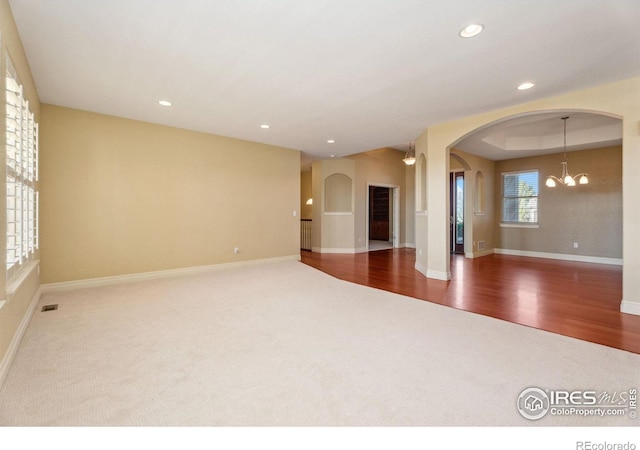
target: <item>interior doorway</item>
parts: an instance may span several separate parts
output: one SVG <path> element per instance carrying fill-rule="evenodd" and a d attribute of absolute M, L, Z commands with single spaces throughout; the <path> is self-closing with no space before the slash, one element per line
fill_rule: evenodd
<path fill-rule="evenodd" d="M 465 193 L 464 184 L 464 172 L 450 172 L 450 249 L 451 253 L 460 254 L 464 254 L 464 206 L 465 202 L 464 199 Z"/>
<path fill-rule="evenodd" d="M 369 185 L 367 195 L 368 214 L 367 215 L 367 227 L 368 251 L 387 249 L 398 247 L 399 231 L 399 188 L 393 186 L 373 185 Z"/>

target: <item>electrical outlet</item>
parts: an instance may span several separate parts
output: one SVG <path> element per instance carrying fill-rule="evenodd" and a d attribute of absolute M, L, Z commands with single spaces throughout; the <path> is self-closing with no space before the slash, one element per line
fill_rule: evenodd
<path fill-rule="evenodd" d="M 234 253 L 237 253 L 235 254 L 239 253 L 240 249 L 239 251 L 239 247 L 235 247 L 234 249 Z"/>
<path fill-rule="evenodd" d="M 579 248 L 579 244 L 576 242 L 573 243 L 573 248 L 575 249 Z"/>

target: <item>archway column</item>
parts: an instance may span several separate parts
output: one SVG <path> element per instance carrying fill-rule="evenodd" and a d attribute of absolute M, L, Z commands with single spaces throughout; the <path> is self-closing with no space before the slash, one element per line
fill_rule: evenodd
<path fill-rule="evenodd" d="M 450 200 L 449 177 L 449 153 L 446 147 L 436 139 L 438 135 L 429 133 L 427 141 L 427 199 L 429 206 L 427 237 L 427 243 L 429 250 L 427 257 L 427 268 L 426 277 L 446 281 L 451 279 L 450 260 L 450 211 L 449 204 Z"/>

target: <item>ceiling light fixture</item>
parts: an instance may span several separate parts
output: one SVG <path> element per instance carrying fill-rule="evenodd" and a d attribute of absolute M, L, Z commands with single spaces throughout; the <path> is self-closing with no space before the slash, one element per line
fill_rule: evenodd
<path fill-rule="evenodd" d="M 546 186 L 551 188 L 556 187 L 557 182 L 563 185 L 570 186 L 576 186 L 576 178 L 579 184 L 588 184 L 588 178 L 586 173 L 581 173 L 573 177 L 569 174 L 568 169 L 568 163 L 566 155 L 566 122 L 569 117 L 567 116 L 561 118 L 564 123 L 564 143 L 563 147 L 564 153 L 564 158 L 562 164 L 562 174 L 560 178 L 556 177 L 552 175 L 547 177 L 546 182 Z"/>
<path fill-rule="evenodd" d="M 326 143 L 330 144 L 334 144 L 336 141 L 334 139 L 330 139 L 326 141 L 328 142 Z"/>
<path fill-rule="evenodd" d="M 415 164 L 416 160 L 415 154 L 415 150 L 412 150 L 412 144 L 410 141 L 409 146 L 409 150 L 406 154 L 404 159 L 403 157 L 403 161 L 406 165 L 410 166 Z"/>
<path fill-rule="evenodd" d="M 159 100 L 158 102 L 160 105 L 168 107 L 173 105 L 174 104 L 170 101 L 166 100 Z"/>
<path fill-rule="evenodd" d="M 474 23 L 469 25 L 462 29 L 459 33 L 460 37 L 464 38 L 468 38 L 476 36 L 482 32 L 484 28 L 485 27 L 481 24 Z"/>
<path fill-rule="evenodd" d="M 260 128 L 265 129 L 269 129 L 270 127 L 271 126 L 267 124 L 264 124 L 260 125 Z"/>
<path fill-rule="evenodd" d="M 527 90 L 535 86 L 534 83 L 528 82 L 524 82 L 517 87 L 517 90 Z"/>

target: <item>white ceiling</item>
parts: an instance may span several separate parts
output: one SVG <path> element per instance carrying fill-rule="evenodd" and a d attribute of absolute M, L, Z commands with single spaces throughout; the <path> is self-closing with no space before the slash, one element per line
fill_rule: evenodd
<path fill-rule="evenodd" d="M 42 102 L 298 149 L 308 157 L 343 156 L 377 148 L 408 143 L 430 125 L 478 113 L 640 75 L 640 0 L 447 0 L 241 0 L 9 0 Z M 485 24 L 485 31 L 475 38 L 461 39 L 457 32 L 473 21 Z M 487 153 L 501 147 L 500 137 L 485 138 Z M 525 92 L 514 89 L 523 81 L 533 81 L 536 87 Z M 521 126 L 526 138 L 533 127 L 545 127 L 540 122 Z M 175 105 L 169 108 L 158 106 L 157 99 L 170 99 Z M 272 126 L 267 130 L 259 128 L 264 122 Z"/>

